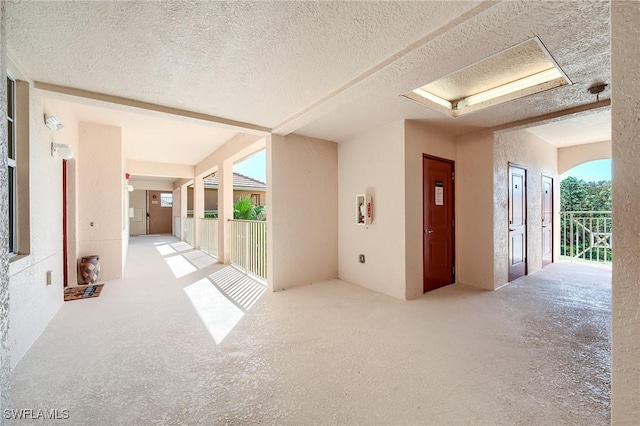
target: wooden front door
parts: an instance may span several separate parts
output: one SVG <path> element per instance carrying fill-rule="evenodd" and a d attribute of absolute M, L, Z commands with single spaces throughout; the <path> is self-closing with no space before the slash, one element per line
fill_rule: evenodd
<path fill-rule="evenodd" d="M 430 291 L 455 282 L 454 268 L 454 162 L 424 155 L 423 160 L 423 287 L 424 292 Z"/>
<path fill-rule="evenodd" d="M 526 170 L 518 166 L 510 165 L 509 170 L 509 264 L 508 280 L 511 281 L 526 274 L 527 273 L 526 254 Z"/>
<path fill-rule="evenodd" d="M 553 179 L 546 176 L 542 176 L 542 256 L 542 268 L 553 262 Z"/>
<path fill-rule="evenodd" d="M 148 191 L 148 234 L 169 234 L 172 232 L 172 192 L 153 191 Z"/>

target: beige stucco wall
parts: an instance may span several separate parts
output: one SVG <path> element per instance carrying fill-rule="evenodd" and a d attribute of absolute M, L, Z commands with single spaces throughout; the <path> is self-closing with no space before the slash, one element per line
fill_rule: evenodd
<path fill-rule="evenodd" d="M 615 246 L 615 255 L 613 259 L 612 337 L 612 425 L 636 425 L 640 423 L 640 281 L 640 222 L 637 217 L 640 206 L 640 123 L 638 116 L 640 105 L 640 25 L 640 2 L 613 1 L 611 6 L 612 50 L 612 88 L 613 227 Z"/>
<path fill-rule="evenodd" d="M 354 137 L 338 144 L 338 167 L 339 275 L 341 279 L 400 299 L 406 298 L 405 234 L 405 203 L 404 142 L 405 124 L 401 120 Z M 373 209 L 371 225 L 365 226 L 356 224 L 356 195 L 365 193 L 371 196 Z M 364 254 L 366 261 L 363 265 L 358 260 L 359 254 Z"/>
<path fill-rule="evenodd" d="M 404 158 L 405 192 L 404 190 L 405 204 L 405 299 L 411 299 L 421 296 L 423 292 L 423 187 L 423 154 L 456 161 L 456 146 L 454 137 L 442 131 L 433 128 L 424 123 L 408 120 L 405 124 L 405 141 Z"/>
<path fill-rule="evenodd" d="M 560 175 L 574 167 L 587 162 L 602 159 L 611 159 L 611 141 L 603 141 L 594 143 L 584 144 L 567 147 L 558 148 L 558 174 Z"/>
<path fill-rule="evenodd" d="M 126 250 L 124 231 L 128 222 L 126 213 L 124 172 L 123 151 L 121 128 L 91 123 L 80 123 L 79 132 L 79 156 L 80 160 L 78 169 L 79 191 L 78 197 L 79 201 L 79 248 L 78 257 L 95 254 L 99 254 L 101 267 L 100 280 L 112 280 L 122 276 Z"/>
<path fill-rule="evenodd" d="M 9 288 L 12 306 L 10 317 L 11 326 L 9 334 L 9 340 L 11 347 L 11 365 L 15 366 L 38 337 L 63 303 L 63 289 L 62 198 L 62 159 L 50 155 L 50 145 L 52 140 L 67 143 L 76 149 L 78 135 L 76 118 L 65 109 L 54 112 L 65 124 L 65 129 L 54 133 L 47 128 L 42 121 L 45 113 L 53 113 L 47 105 L 44 92 L 31 88 L 29 101 L 30 117 L 29 129 L 30 139 L 29 159 L 32 183 L 29 187 L 30 252 L 27 256 L 11 262 L 9 270 L 10 281 Z M 52 270 L 52 285 L 46 286 L 46 272 Z M 19 197 L 27 192 L 19 190 Z"/>
<path fill-rule="evenodd" d="M 300 136 L 293 134 L 286 136 L 273 135 L 267 138 L 267 203 L 270 207 L 267 225 L 268 235 L 268 284 L 275 291 L 318 281 L 337 278 L 338 274 L 338 149 L 334 142 Z"/>
<path fill-rule="evenodd" d="M 542 174 L 554 178 L 554 208 L 556 212 L 554 216 L 554 229 L 559 236 L 559 180 L 557 176 L 557 149 L 541 139 L 524 130 L 495 132 L 494 138 L 494 157 L 493 170 L 494 234 L 493 238 L 494 250 L 494 289 L 508 283 L 508 167 L 510 162 L 523 167 L 527 170 L 526 180 L 527 208 L 527 269 L 528 275 L 542 269 L 542 224 L 541 202 Z M 554 258 L 558 258 L 559 248 L 557 243 L 554 248 Z"/>
<path fill-rule="evenodd" d="M 458 283 L 488 290 L 494 290 L 493 252 L 494 254 L 493 235 L 494 231 L 493 220 L 493 149 L 494 139 L 493 132 L 486 131 L 468 134 L 459 138 L 457 144 L 456 183 L 456 241 L 457 245 L 456 278 Z"/>

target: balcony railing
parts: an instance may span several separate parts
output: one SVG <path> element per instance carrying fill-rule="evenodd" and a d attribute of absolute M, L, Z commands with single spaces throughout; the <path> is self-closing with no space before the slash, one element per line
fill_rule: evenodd
<path fill-rule="evenodd" d="M 561 257 L 572 260 L 575 259 L 599 262 L 611 262 L 612 258 L 612 223 L 610 211 L 598 211 L 594 212 L 580 211 L 573 211 L 571 212 L 561 212 Z"/>
<path fill-rule="evenodd" d="M 200 218 L 199 237 L 200 250 L 216 257 L 218 257 L 218 219 Z"/>
<path fill-rule="evenodd" d="M 267 274 L 267 224 L 265 221 L 229 220 L 230 232 L 230 262 L 249 273 L 266 280 Z"/>
<path fill-rule="evenodd" d="M 194 221 L 193 217 L 185 217 L 183 218 L 184 224 L 184 241 L 189 244 L 193 246 L 194 244 Z"/>

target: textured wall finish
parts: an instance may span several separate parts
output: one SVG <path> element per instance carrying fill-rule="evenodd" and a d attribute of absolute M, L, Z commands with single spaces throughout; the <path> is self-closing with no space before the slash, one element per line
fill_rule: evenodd
<path fill-rule="evenodd" d="M 494 290 L 493 273 L 493 142 L 494 138 L 493 132 L 485 131 L 466 135 L 458 139 L 457 146 L 456 183 L 456 231 L 457 241 L 456 277 L 458 283 L 488 290 Z"/>
<path fill-rule="evenodd" d="M 423 262 L 423 154 L 456 161 L 456 152 L 455 137 L 433 128 L 421 122 L 407 120 L 405 124 L 404 135 L 405 141 L 404 145 L 405 207 L 405 267 L 406 272 L 405 299 L 413 299 L 422 295 L 424 287 Z"/>
<path fill-rule="evenodd" d="M 44 125 L 42 119 L 45 113 L 51 113 L 44 92 L 31 88 L 29 92 L 29 166 L 32 176 L 28 193 L 30 200 L 29 225 L 31 242 L 29 255 L 11 262 L 9 270 L 10 280 L 10 290 L 12 306 L 10 320 L 11 364 L 15 366 L 43 331 L 62 305 L 63 271 L 62 220 L 62 159 L 50 155 L 50 144 L 54 137 L 53 132 Z M 77 124 L 67 115 L 59 114 L 65 125 L 64 129 L 56 133 L 56 138 L 75 147 L 77 143 Z M 46 285 L 46 271 L 52 271 L 52 285 Z M 74 240 L 73 227 L 70 227 L 70 243 Z M 26 196 L 27 192 L 23 190 L 18 191 L 18 196 Z M 73 186 L 73 180 L 69 180 L 69 186 Z"/>
<path fill-rule="evenodd" d="M 0 75 L 2 79 L 0 90 L 0 410 L 7 409 L 10 398 L 10 351 L 8 334 L 9 328 L 9 317 L 10 313 L 9 298 L 8 250 L 9 244 L 8 201 L 7 146 L 6 142 L 7 136 L 6 83 L 6 59 L 5 20 L 4 1 L 0 1 Z M 0 424 L 7 423 L 3 415 Z"/>
<path fill-rule="evenodd" d="M 269 283 L 274 291 L 281 290 L 297 285 L 306 284 L 338 277 L 338 150 L 334 142 L 292 135 L 285 137 L 273 135 L 267 143 L 267 203 L 269 207 L 268 236 L 268 263 Z M 233 178 L 229 172 L 229 181 Z"/>
<path fill-rule="evenodd" d="M 79 160 L 78 178 L 79 182 L 79 213 L 78 218 L 79 240 L 79 257 L 96 254 L 100 256 L 101 269 L 100 281 L 122 277 L 124 255 L 123 236 L 124 220 L 123 216 L 124 206 L 124 179 L 121 128 L 90 123 L 80 123 L 78 156 Z"/>
<path fill-rule="evenodd" d="M 494 287 L 498 288 L 508 282 L 508 190 L 508 163 L 516 164 L 526 169 L 527 239 L 527 273 L 530 274 L 542 269 L 542 250 L 541 175 L 545 175 L 554 178 L 554 209 L 556 213 L 554 217 L 554 240 L 559 242 L 559 180 L 557 176 L 557 149 L 531 133 L 524 130 L 496 132 L 494 142 L 494 162 L 493 166 L 494 186 Z M 554 258 L 558 260 L 559 248 L 555 243 L 554 248 Z"/>
<path fill-rule="evenodd" d="M 339 274 L 341 279 L 400 299 L 406 299 L 405 259 L 405 209 L 404 120 L 376 128 L 338 145 L 338 195 L 339 245 Z M 372 197 L 373 213 L 372 223 L 367 226 L 356 225 L 356 195 L 366 193 Z M 365 264 L 358 263 L 358 254 L 365 254 Z"/>
<path fill-rule="evenodd" d="M 613 93 L 612 106 L 613 168 L 613 227 L 615 246 L 615 255 L 613 261 L 613 301 L 612 312 L 613 318 L 612 375 L 612 425 L 636 425 L 640 423 L 640 284 L 638 278 L 640 274 L 640 223 L 638 216 L 640 205 L 640 123 L 638 116 L 640 109 L 640 28 L 640 2 L 614 1 L 611 6 L 612 56 L 612 87 Z"/>

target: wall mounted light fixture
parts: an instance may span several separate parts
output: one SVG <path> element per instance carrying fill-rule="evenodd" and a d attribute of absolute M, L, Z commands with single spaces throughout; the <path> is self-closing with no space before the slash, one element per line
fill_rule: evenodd
<path fill-rule="evenodd" d="M 51 147 L 51 156 L 57 156 L 65 160 L 69 160 L 74 157 L 74 153 L 70 146 L 66 144 L 52 142 Z"/>
<path fill-rule="evenodd" d="M 45 123 L 51 130 L 58 131 L 65 127 L 64 126 L 60 120 L 60 119 L 55 116 L 51 115 L 45 115 Z"/>

